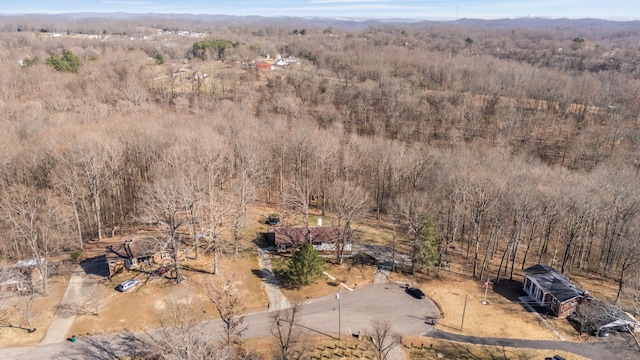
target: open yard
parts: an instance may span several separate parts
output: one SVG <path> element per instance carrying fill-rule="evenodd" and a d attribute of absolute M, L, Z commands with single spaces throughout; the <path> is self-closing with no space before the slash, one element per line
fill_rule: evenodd
<path fill-rule="evenodd" d="M 64 294 L 67 284 L 67 279 L 63 276 L 56 276 L 49 279 L 49 294 L 47 297 L 35 296 L 33 300 L 33 325 L 36 331 L 32 333 L 27 332 L 28 325 L 25 317 L 20 314 L 16 308 L 24 309 L 30 297 L 14 297 L 6 299 L 0 299 L 0 301 L 5 301 L 2 307 L 4 312 L 0 314 L 0 348 L 23 346 L 27 346 L 36 344 L 45 336 L 47 329 Z"/>
<path fill-rule="evenodd" d="M 520 295 L 518 282 L 504 280 L 499 284 L 491 285 L 487 292 L 487 305 L 482 304 L 485 292 L 482 282 L 470 279 L 445 271 L 441 271 L 439 277 L 426 277 L 411 285 L 421 288 L 425 294 L 436 302 L 441 311 L 442 316 L 437 326 L 440 330 L 474 336 L 534 339 L 543 340 L 559 340 L 549 328 L 542 323 L 537 315 L 526 310 L 516 299 Z M 391 279 L 402 282 L 412 282 L 409 277 L 394 274 Z M 566 322 L 563 318 L 551 321 Z M 563 336 L 569 341 L 570 336 Z"/>
<path fill-rule="evenodd" d="M 333 261 L 328 261 L 325 265 L 325 271 L 337 280 L 333 280 L 328 277 L 321 278 L 317 283 L 296 289 L 282 289 L 283 294 L 291 301 L 303 301 L 328 295 L 334 294 L 340 291 L 348 291 L 339 285 L 341 282 L 352 289 L 370 284 L 373 278 L 375 271 L 375 267 L 357 264 L 352 266 L 350 261 L 346 260 L 342 265 L 335 265 Z"/>
<path fill-rule="evenodd" d="M 267 298 L 264 292 L 264 286 L 260 277 L 256 256 L 252 254 L 245 254 L 236 256 L 225 257 L 221 262 L 218 275 L 209 274 L 211 259 L 208 255 L 198 260 L 188 260 L 183 263 L 185 280 L 177 285 L 170 279 L 151 277 L 145 274 L 138 274 L 141 285 L 125 293 L 116 292 L 115 286 L 124 280 L 136 276 L 135 272 L 126 272 L 118 275 L 111 281 L 103 280 L 96 291 L 104 292 L 105 298 L 98 315 L 89 314 L 78 317 L 70 332 L 74 334 L 88 334 L 114 332 L 126 330 L 143 331 L 160 326 L 160 320 L 167 315 L 164 309 L 173 301 L 185 301 L 190 298 L 194 307 L 201 311 L 203 320 L 217 320 L 217 312 L 203 289 L 210 284 L 216 286 L 222 284 L 229 276 L 233 276 L 235 281 L 241 283 L 243 291 L 242 305 L 248 312 L 267 308 Z M 89 309 L 92 304 L 86 304 Z"/>

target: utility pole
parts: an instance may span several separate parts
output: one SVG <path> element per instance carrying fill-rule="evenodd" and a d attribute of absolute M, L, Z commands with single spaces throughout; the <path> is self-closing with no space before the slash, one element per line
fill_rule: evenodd
<path fill-rule="evenodd" d="M 342 339 L 341 338 L 341 298 L 340 289 L 339 291 L 336 295 L 336 299 L 338 300 L 339 305 L 338 310 L 339 318 L 338 325 L 339 323 L 338 329 L 339 327 L 338 336 L 338 340 Z"/>
<path fill-rule="evenodd" d="M 393 231 L 392 244 L 392 259 L 391 272 L 394 272 L 395 274 L 395 266 L 396 244 L 395 221 L 392 224 Z"/>
<path fill-rule="evenodd" d="M 463 330 L 464 320 L 466 311 L 467 299 L 467 295 L 465 295 L 464 307 L 463 308 L 462 318 L 460 331 L 462 332 Z"/>

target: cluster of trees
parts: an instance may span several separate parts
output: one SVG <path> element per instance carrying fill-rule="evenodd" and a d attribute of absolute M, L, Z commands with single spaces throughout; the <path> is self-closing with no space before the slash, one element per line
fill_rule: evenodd
<path fill-rule="evenodd" d="M 53 39 L 34 33 L 0 33 L 0 126 L 7 135 L 0 137 L 0 232 L 0 256 L 6 259 L 34 258 L 46 260 L 49 255 L 82 247 L 85 241 L 145 223 L 163 227 L 167 248 L 189 246 L 217 253 L 241 249 L 248 205 L 258 199 L 304 213 L 314 206 L 348 237 L 359 218 L 369 216 L 397 224 L 400 249 L 414 254 L 414 266 L 432 265 L 439 255 L 454 250 L 469 262 L 469 272 L 477 278 L 513 276 L 515 270 L 534 262 L 550 263 L 564 271 L 579 269 L 618 279 L 621 289 L 634 287 L 640 254 L 635 236 L 640 226 L 638 173 L 640 138 L 640 86 L 637 57 L 640 50 L 625 43 L 640 36 L 634 27 L 627 32 L 579 33 L 584 42 L 574 43 L 576 31 L 509 30 L 444 26 L 380 26 L 357 30 L 333 28 L 331 35 L 307 26 L 306 36 L 292 36 L 287 28 L 255 25 L 220 28 L 215 37 L 236 46 L 224 47 L 225 62 L 269 52 L 305 57 L 313 61 L 270 74 L 259 74 L 252 70 L 229 69 L 212 75 L 197 89 L 177 84 L 170 89 L 157 85 L 159 65 L 171 75 L 196 47 L 188 38 L 164 48 L 161 42 L 114 37 L 107 41 L 71 38 Z M 56 72 L 40 63 L 21 68 L 12 56 L 46 59 L 65 48 L 82 60 L 96 57 L 74 73 Z M 165 64 L 153 63 L 154 54 L 163 53 Z M 614 62 L 618 66 L 590 66 Z"/>
<path fill-rule="evenodd" d="M 234 42 L 229 40 L 221 39 L 214 40 L 208 40 L 198 41 L 194 43 L 191 51 L 193 56 L 199 58 L 203 60 L 209 59 L 209 52 L 211 52 L 215 55 L 214 58 L 219 59 L 223 59 L 225 55 L 225 50 L 232 47 L 234 48 L 238 46 L 238 42 Z"/>
<path fill-rule="evenodd" d="M 77 56 L 72 52 L 68 50 L 64 50 L 62 57 L 54 55 L 46 59 L 46 64 L 50 66 L 57 71 L 61 71 L 68 72 L 77 73 L 79 68 L 81 64 Z M 31 61 L 27 62 L 31 64 Z"/>

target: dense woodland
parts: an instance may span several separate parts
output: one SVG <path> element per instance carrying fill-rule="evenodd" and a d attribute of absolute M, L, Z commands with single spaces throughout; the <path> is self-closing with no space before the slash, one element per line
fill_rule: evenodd
<path fill-rule="evenodd" d="M 257 201 L 272 203 L 279 208 L 304 214 L 311 207 L 346 229 L 366 216 L 397 225 L 398 235 L 408 246 L 425 223 L 434 224 L 439 252 L 457 251 L 465 259 L 470 275 L 480 279 L 513 277 L 514 271 L 541 261 L 565 272 L 590 272 L 619 281 L 623 295 L 640 286 L 640 241 L 640 24 L 575 20 L 506 22 L 498 26 L 480 22 L 348 25 L 339 23 L 213 22 L 155 18 L 127 20 L 0 17 L 0 257 L 8 261 L 37 258 L 42 263 L 53 256 L 81 248 L 87 241 L 147 223 L 163 226 L 168 247 L 190 246 L 217 251 L 237 251 L 247 207 Z M 268 55 L 297 56 L 302 64 L 261 73 L 241 63 Z M 70 51 L 81 63 L 74 71 L 57 71 L 51 64 L 66 57 Z M 194 48 L 194 42 L 224 39 L 224 51 Z M 217 63 L 215 73 L 197 77 L 197 68 Z M 203 33 L 201 37 L 177 36 L 177 29 Z M 176 76 L 185 67 L 187 76 Z"/>

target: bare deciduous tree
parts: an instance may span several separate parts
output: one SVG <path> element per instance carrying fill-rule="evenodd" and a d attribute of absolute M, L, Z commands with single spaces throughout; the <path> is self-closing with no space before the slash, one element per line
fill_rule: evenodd
<path fill-rule="evenodd" d="M 180 360 L 197 360 L 216 359 L 227 360 L 232 358 L 226 351 L 217 347 L 215 342 L 211 335 L 204 331 L 201 325 L 201 315 L 196 302 L 191 296 L 185 293 L 176 293 L 165 301 L 165 308 L 157 315 L 162 326 L 157 336 L 152 336 L 154 349 L 165 359 Z"/>
<path fill-rule="evenodd" d="M 31 294 L 24 300 L 19 303 L 14 305 L 14 307 L 16 310 L 22 317 L 26 323 L 27 327 L 26 328 L 22 327 L 30 333 L 37 331 L 33 325 L 34 320 L 36 319 L 38 315 L 35 311 L 33 307 L 35 298 L 35 294 Z"/>
<path fill-rule="evenodd" d="M 309 347 L 304 340 L 303 335 L 299 326 L 299 319 L 302 306 L 300 302 L 295 302 L 291 308 L 276 311 L 271 316 L 272 324 L 271 333 L 275 338 L 278 343 L 278 349 L 274 351 L 280 360 L 298 360 L 304 358 L 309 351 Z"/>
<path fill-rule="evenodd" d="M 19 240 L 27 249 L 42 277 L 42 294 L 48 294 L 48 262 L 50 256 L 63 240 L 66 233 L 66 227 L 67 223 L 64 217 L 65 212 L 48 190 L 37 190 L 20 185 L 16 185 L 7 189 L 3 194 L 0 204 L 0 209 L 11 230 L 11 236 Z"/>
<path fill-rule="evenodd" d="M 245 315 L 242 315 L 245 308 L 241 302 L 242 296 L 242 291 L 240 285 L 233 276 L 229 276 L 226 280 L 223 285 L 217 285 L 212 282 L 202 285 L 209 299 L 214 305 L 223 324 L 223 336 L 226 350 L 231 354 L 235 354 L 241 349 L 243 344 L 242 337 L 247 328 L 244 324 Z"/>
<path fill-rule="evenodd" d="M 166 238 L 162 239 L 163 247 L 170 250 L 173 258 L 173 264 L 176 274 L 176 280 L 179 282 L 183 280 L 180 271 L 181 243 L 178 237 L 178 230 L 181 226 L 186 225 L 189 219 L 185 210 L 189 205 L 190 201 L 188 195 L 189 191 L 184 188 L 189 186 L 185 183 L 185 174 L 176 169 L 173 161 L 167 161 L 161 163 L 155 170 L 155 177 L 152 183 L 144 187 L 139 210 L 141 220 L 146 223 L 155 224 L 162 226 L 166 233 Z"/>
<path fill-rule="evenodd" d="M 389 353 L 392 349 L 401 343 L 401 339 L 400 335 L 394 332 L 390 321 L 374 320 L 370 330 L 370 340 L 374 348 L 374 355 L 377 360 L 386 360 Z"/>
<path fill-rule="evenodd" d="M 359 218 L 366 212 L 369 199 L 364 190 L 352 183 L 339 181 L 332 186 L 330 206 L 336 217 L 336 226 L 338 230 L 337 238 L 335 243 L 336 261 L 338 264 L 342 264 L 344 256 L 344 252 L 347 241 L 351 241 L 352 237 L 352 228 L 353 222 Z"/>

